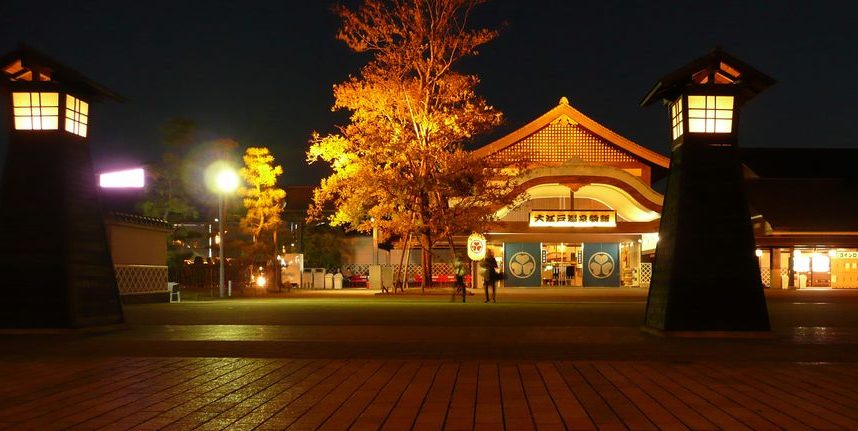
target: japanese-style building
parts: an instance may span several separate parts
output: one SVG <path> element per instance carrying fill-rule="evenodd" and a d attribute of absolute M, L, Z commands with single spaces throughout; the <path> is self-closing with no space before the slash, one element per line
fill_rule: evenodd
<path fill-rule="evenodd" d="M 665 176 L 669 165 L 668 158 L 621 136 L 578 111 L 563 97 L 556 107 L 515 131 L 475 151 L 476 156 L 497 158 L 525 156 L 529 163 L 528 173 L 520 181 L 520 191 L 528 197 L 523 204 L 511 210 L 504 209 L 496 214 L 500 222 L 498 227 L 486 233 L 487 243 L 499 259 L 506 274 L 505 285 L 527 287 L 560 285 L 592 287 L 603 286 L 640 285 L 642 275 L 645 283 L 651 267 L 641 264 L 641 252 L 654 248 L 663 196 L 651 187 L 652 182 Z"/>
<path fill-rule="evenodd" d="M 530 170 L 521 181 L 521 190 L 528 198 L 517 208 L 497 212 L 499 224 L 484 235 L 506 275 L 504 287 L 578 286 L 583 287 L 648 287 L 651 277 L 664 196 L 651 186 L 668 175 L 669 158 L 617 134 L 571 106 L 565 97 L 554 108 L 514 131 L 474 151 L 479 157 L 515 157 L 523 153 L 530 162 Z M 772 288 L 858 288 L 858 216 L 858 184 L 852 166 L 858 165 L 858 150 L 745 148 L 741 150 L 746 190 L 763 284 Z M 344 252 L 347 268 L 353 273 L 366 273 L 373 255 L 371 238 L 351 238 Z M 399 250 L 377 250 L 378 262 L 383 265 L 399 262 Z M 442 275 L 452 268 L 443 260 L 447 253 L 439 253 L 433 272 Z M 418 263 L 413 260 L 409 274 L 417 274 Z M 728 270 L 713 262 L 713 271 Z M 464 246 L 464 235 L 455 242 Z"/>
<path fill-rule="evenodd" d="M 506 274 L 504 286 L 648 286 L 651 278 L 663 196 L 650 185 L 666 176 L 670 159 L 620 136 L 573 108 L 564 97 L 556 107 L 515 131 L 475 151 L 481 157 L 499 157 L 524 151 L 531 161 L 531 169 L 521 183 L 529 199 L 515 210 L 499 212 L 500 226 L 485 235 Z M 858 149 L 778 148 L 744 148 L 740 155 L 744 170 L 744 187 L 750 211 L 763 285 L 770 288 L 858 288 L 858 190 Z M 713 262 L 713 271 L 729 270 Z"/>

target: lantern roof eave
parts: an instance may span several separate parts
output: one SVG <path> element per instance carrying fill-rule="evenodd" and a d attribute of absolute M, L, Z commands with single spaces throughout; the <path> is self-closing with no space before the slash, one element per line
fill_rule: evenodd
<path fill-rule="evenodd" d="M 0 69 L 17 61 L 25 68 L 33 68 L 33 66 L 50 71 L 50 82 L 57 82 L 97 100 L 110 99 L 117 102 L 122 102 L 126 100 L 123 96 L 88 78 L 84 75 L 39 51 L 27 45 L 22 43 L 18 48 L 0 57 Z M 0 70 L 3 77 L 3 85 L 7 84 L 14 79 L 4 71 Z"/>
<path fill-rule="evenodd" d="M 718 69 L 723 62 L 740 73 L 740 77 L 736 80 L 735 85 L 739 85 L 749 99 L 777 82 L 776 80 L 752 67 L 748 64 L 718 47 L 707 54 L 670 73 L 662 78 L 649 90 L 641 101 L 639 106 L 647 106 L 659 100 L 666 99 L 670 100 L 674 99 L 680 94 L 691 84 L 693 75 L 699 71 L 706 69 Z"/>

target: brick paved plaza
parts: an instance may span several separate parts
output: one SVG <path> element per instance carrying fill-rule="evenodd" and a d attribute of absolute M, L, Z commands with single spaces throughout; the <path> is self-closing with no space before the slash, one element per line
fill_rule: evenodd
<path fill-rule="evenodd" d="M 451 303 L 442 297 L 402 298 L 352 298 L 299 294 L 288 298 L 126 306 L 128 326 L 117 330 L 77 332 L 8 332 L 0 335 L 0 429 L 48 430 L 59 429 L 172 429 L 421 430 L 704 429 L 858 429 L 858 324 L 858 294 L 792 292 L 769 297 L 774 331 L 763 338 L 677 339 L 643 334 L 633 323 L 643 311 L 643 294 L 595 296 L 573 292 L 568 296 L 506 295 L 499 304 Z"/>
<path fill-rule="evenodd" d="M 858 373 L 853 365 L 776 363 L 771 365 L 608 361 L 496 361 L 187 358 L 79 358 L 4 364 L 1 421 L 7 429 L 127 429 L 150 430 L 219 429 L 446 430 L 681 429 L 858 429 L 858 393 L 855 386 Z"/>

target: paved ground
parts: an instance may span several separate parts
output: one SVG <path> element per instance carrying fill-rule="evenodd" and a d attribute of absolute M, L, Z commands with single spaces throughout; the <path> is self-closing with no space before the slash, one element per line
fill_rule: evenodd
<path fill-rule="evenodd" d="M 273 299 L 242 299 L 127 306 L 127 325 L 107 331 L 6 331 L 0 337 L 0 429 L 410 429 L 489 430 L 550 429 L 858 429 L 858 292 L 770 292 L 768 300 L 773 332 L 752 338 L 675 338 L 654 336 L 640 332 L 646 292 L 564 289 L 551 291 L 502 291 L 496 304 L 450 302 L 446 295 L 381 297 L 362 292 L 296 292 Z"/>

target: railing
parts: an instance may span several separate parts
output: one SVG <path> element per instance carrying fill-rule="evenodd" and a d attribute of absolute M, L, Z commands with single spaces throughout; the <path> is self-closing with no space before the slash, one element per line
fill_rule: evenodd
<path fill-rule="evenodd" d="M 762 284 L 767 288 L 771 288 L 771 280 L 772 276 L 771 272 L 771 268 L 767 267 L 762 267 L 760 268 Z"/>
<path fill-rule="evenodd" d="M 123 295 L 131 294 L 162 293 L 167 292 L 167 280 L 168 270 L 167 266 L 151 265 L 115 265 L 115 274 L 120 294 Z"/>
<path fill-rule="evenodd" d="M 215 264 L 194 264 L 190 265 L 183 265 L 170 272 L 170 281 L 178 282 L 184 288 L 198 289 L 201 288 L 217 288 L 219 281 L 219 265 Z M 239 289 L 246 285 L 249 281 L 250 267 L 245 265 L 230 264 L 225 266 L 225 282 L 232 281 L 234 289 Z"/>
<path fill-rule="evenodd" d="M 367 276 L 369 273 L 369 264 L 345 264 L 340 267 L 344 276 L 359 275 Z M 416 264 L 406 264 L 406 280 L 413 282 L 422 274 L 422 265 Z M 453 266 L 449 263 L 432 263 L 433 275 L 453 275 Z M 381 265 L 392 267 L 395 276 L 400 266 L 398 263 L 391 265 Z"/>
<path fill-rule="evenodd" d="M 649 287 L 651 282 L 653 269 L 652 267 L 652 263 L 640 263 L 640 272 L 639 281 L 641 287 Z"/>
<path fill-rule="evenodd" d="M 341 267 L 341 271 L 346 277 L 346 274 L 351 275 L 360 275 L 367 276 L 369 272 L 369 264 L 343 264 Z"/>
<path fill-rule="evenodd" d="M 369 272 L 369 264 L 343 264 L 341 267 L 342 272 L 347 273 L 363 275 L 367 275 Z M 452 274 L 452 265 L 449 263 L 433 263 L 433 273 L 442 274 Z M 406 264 L 408 278 L 413 279 L 418 274 L 422 273 L 422 265 L 416 264 Z M 394 264 L 390 265 L 380 265 L 392 267 L 394 272 L 401 266 L 398 264 Z"/>

